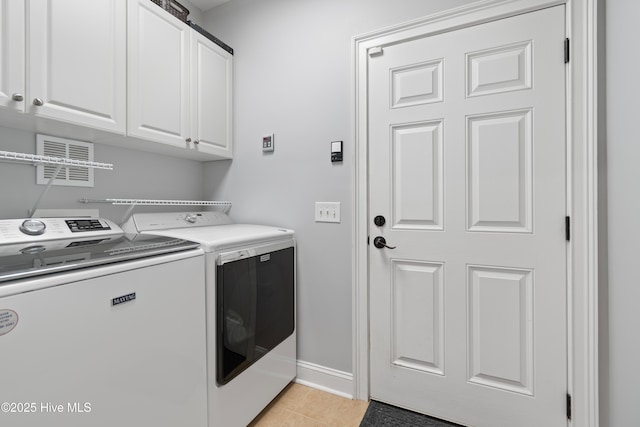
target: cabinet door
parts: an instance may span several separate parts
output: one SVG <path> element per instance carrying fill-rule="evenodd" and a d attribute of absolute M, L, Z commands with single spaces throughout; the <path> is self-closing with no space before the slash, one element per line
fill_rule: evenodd
<path fill-rule="evenodd" d="M 24 16 L 25 8 L 23 0 L 0 0 L 0 106 L 19 111 L 24 111 L 24 100 L 20 101 L 20 97 L 24 98 L 25 83 L 24 79 L 25 71 L 25 25 Z"/>
<path fill-rule="evenodd" d="M 128 135 L 168 144 L 179 147 L 188 147 L 186 139 L 191 137 L 189 132 L 189 44 L 190 28 L 149 0 L 129 1 L 129 38 L 128 77 L 129 90 L 128 101 Z"/>
<path fill-rule="evenodd" d="M 45 117 L 100 129 L 124 133 L 126 114 L 126 4 L 120 0 L 67 0 L 63 1 L 47 0 L 29 0 L 28 5 L 28 24 L 29 66 L 27 110 L 40 117 Z"/>
<path fill-rule="evenodd" d="M 192 96 L 191 117 L 191 128 L 197 142 L 193 149 L 227 158 L 232 158 L 232 55 L 228 53 L 199 33 L 192 31 L 192 53 L 191 92 Z"/>

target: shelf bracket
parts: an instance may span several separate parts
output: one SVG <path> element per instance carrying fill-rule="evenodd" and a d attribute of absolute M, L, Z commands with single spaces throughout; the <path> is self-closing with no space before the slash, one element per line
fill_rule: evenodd
<path fill-rule="evenodd" d="M 57 176 L 64 164 L 58 164 L 54 172 L 43 190 L 33 206 L 33 207 L 29 212 L 29 218 L 33 218 L 36 211 L 44 197 L 48 192 Z"/>

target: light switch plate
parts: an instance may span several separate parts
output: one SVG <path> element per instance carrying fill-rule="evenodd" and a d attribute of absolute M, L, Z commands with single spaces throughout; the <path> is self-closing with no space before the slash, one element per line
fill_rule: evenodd
<path fill-rule="evenodd" d="M 340 223 L 340 212 L 341 202 L 315 202 L 315 222 L 321 222 Z"/>

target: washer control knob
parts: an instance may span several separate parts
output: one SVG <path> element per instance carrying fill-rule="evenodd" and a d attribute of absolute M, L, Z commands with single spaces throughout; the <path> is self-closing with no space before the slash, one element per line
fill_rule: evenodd
<path fill-rule="evenodd" d="M 187 214 L 185 217 L 185 221 L 186 221 L 193 224 L 194 223 L 195 223 L 197 219 L 197 215 L 193 214 Z"/>
<path fill-rule="evenodd" d="M 28 219 L 21 224 L 19 228 L 22 233 L 29 235 L 40 235 L 44 233 L 46 228 L 45 223 L 39 220 Z"/>

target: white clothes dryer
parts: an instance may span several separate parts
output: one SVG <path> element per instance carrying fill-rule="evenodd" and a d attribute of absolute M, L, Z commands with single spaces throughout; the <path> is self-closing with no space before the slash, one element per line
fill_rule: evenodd
<path fill-rule="evenodd" d="M 210 211 L 193 213 L 135 213 L 122 227 L 128 232 L 148 233 L 199 242 L 205 254 L 208 390 L 209 427 L 245 426 L 263 410 L 296 375 L 295 290 L 295 254 L 296 244 L 294 232 L 288 229 L 252 224 L 236 224 L 223 212 Z"/>

